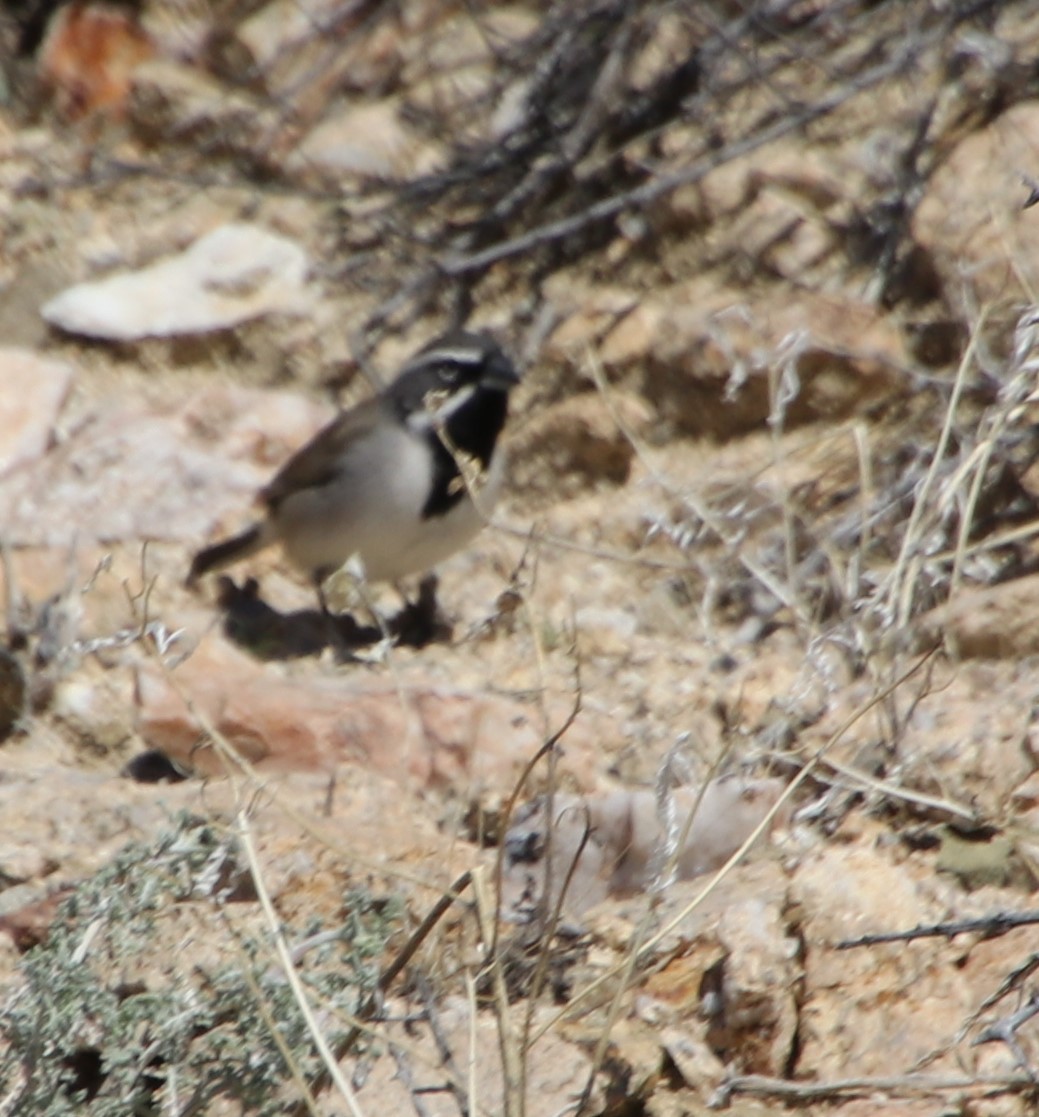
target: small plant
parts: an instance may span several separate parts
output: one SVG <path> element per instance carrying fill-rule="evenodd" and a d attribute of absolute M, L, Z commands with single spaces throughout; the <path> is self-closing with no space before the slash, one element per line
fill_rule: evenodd
<path fill-rule="evenodd" d="M 313 1080 L 319 1064 L 296 1001 L 261 932 L 246 934 L 233 929 L 227 905 L 243 896 L 243 875 L 238 871 L 234 840 L 211 825 L 185 815 L 153 845 L 132 845 L 76 890 L 60 909 L 47 941 L 25 955 L 22 982 L 0 1010 L 0 1114 L 21 1113 L 44 1117 L 204 1113 L 216 1098 L 235 1101 L 244 1113 L 281 1115 L 295 1093 L 285 1085 Z M 341 928 L 326 932 L 311 924 L 296 955 L 313 1001 L 322 1007 L 322 1025 L 331 1044 L 349 1029 L 350 1015 L 375 984 L 375 963 L 390 932 L 394 913 L 365 894 L 350 894 Z M 215 965 L 192 964 L 185 956 L 215 957 L 212 941 L 194 948 L 190 938 L 170 953 L 170 929 L 178 907 L 192 901 L 213 905 L 213 939 L 235 958 Z"/>

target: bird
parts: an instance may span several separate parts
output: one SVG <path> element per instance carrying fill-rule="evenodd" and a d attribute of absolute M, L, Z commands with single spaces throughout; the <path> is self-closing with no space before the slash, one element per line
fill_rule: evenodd
<path fill-rule="evenodd" d="M 367 581 L 399 583 L 408 576 L 426 572 L 467 545 L 483 527 L 501 492 L 505 462 L 498 443 L 507 418 L 510 391 L 521 381 L 516 368 L 495 339 L 487 333 L 454 330 L 437 337 L 408 360 L 393 381 L 373 397 L 341 413 L 294 453 L 256 497 L 264 514 L 238 534 L 200 550 L 192 560 L 186 582 L 190 588 L 204 575 L 249 557 L 272 544 L 280 544 L 289 562 L 307 575 L 316 589 L 323 614 L 330 615 L 322 587 L 330 575 L 356 556 Z"/>

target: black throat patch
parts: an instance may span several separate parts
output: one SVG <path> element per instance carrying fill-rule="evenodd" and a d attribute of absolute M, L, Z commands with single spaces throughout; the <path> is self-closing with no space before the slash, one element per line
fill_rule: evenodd
<path fill-rule="evenodd" d="M 431 428 L 426 435 L 433 459 L 432 482 L 429 496 L 422 510 L 422 519 L 431 519 L 445 515 L 467 496 L 467 484 L 454 454 L 468 460 L 482 472 L 488 468 L 507 415 L 507 397 L 505 392 L 478 388 L 470 400 L 451 415 L 443 425 L 444 438 L 436 428 Z"/>

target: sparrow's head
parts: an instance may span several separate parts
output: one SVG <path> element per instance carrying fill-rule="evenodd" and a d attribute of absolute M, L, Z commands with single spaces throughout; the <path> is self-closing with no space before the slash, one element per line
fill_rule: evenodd
<path fill-rule="evenodd" d="M 495 340 L 489 334 L 454 331 L 439 337 L 424 348 L 409 361 L 387 392 L 412 426 L 417 428 L 447 424 L 461 411 L 476 406 L 489 406 L 492 412 L 500 412 L 503 420 L 505 399 L 509 391 L 519 383 L 519 376 L 514 366 Z"/>

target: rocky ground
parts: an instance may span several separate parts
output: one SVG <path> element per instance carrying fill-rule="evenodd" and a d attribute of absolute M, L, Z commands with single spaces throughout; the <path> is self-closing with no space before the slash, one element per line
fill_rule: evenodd
<path fill-rule="evenodd" d="M 0 1113 L 127 1113 L 611 1113 L 1030 1114 L 1036 1107 L 1039 806 L 1039 412 L 1038 209 L 1025 208 L 1039 170 L 1039 15 L 1023 3 L 540 4 L 497 6 L 309 0 L 194 3 L 122 6 L 11 4 L 0 19 L 0 516 L 6 622 L 0 657 Z M 334 655 L 311 591 L 274 551 L 188 591 L 183 579 L 194 550 L 245 522 L 254 491 L 337 407 L 360 400 L 410 352 L 459 319 L 496 332 L 525 371 L 510 420 L 508 494 L 477 542 L 438 571 L 451 634 L 418 649 L 371 637 L 349 663 Z M 337 581 L 332 596 L 362 623 L 397 610 L 394 593 Z"/>

